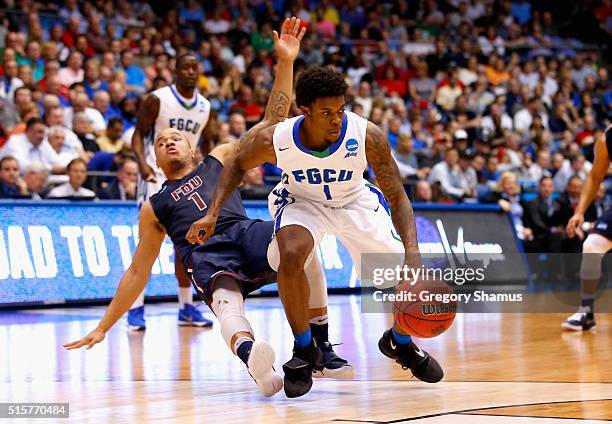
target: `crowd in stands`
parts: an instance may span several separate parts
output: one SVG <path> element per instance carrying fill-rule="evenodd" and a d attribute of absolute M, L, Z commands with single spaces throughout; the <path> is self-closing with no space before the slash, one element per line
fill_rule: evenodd
<path fill-rule="evenodd" d="M 254 0 L 158 2 L 93 0 L 38 3 L 34 1 L 6 1 L 0 20 L 0 197 L 134 199 L 139 172 L 129 147 L 138 111 L 146 93 L 172 83 L 175 58 L 182 53 L 194 52 L 200 64 L 199 91 L 211 101 L 212 111 L 203 142 L 207 149 L 217 144 L 235 142 L 262 117 L 274 74 L 273 31 L 286 16 L 296 16 L 308 23 L 308 32 L 295 65 L 296 76 L 309 65 L 330 66 L 345 74 L 350 87 L 346 107 L 384 128 L 408 193 L 415 202 L 495 202 L 512 215 L 518 235 L 532 251 L 580 247 L 561 235 L 593 161 L 593 143 L 612 120 L 612 93 L 606 59 L 611 58 L 612 8 L 609 1 L 443 0 Z M 248 173 L 243 184 L 244 195 L 262 197 L 278 180 L 280 171 L 271 164 Z M 591 223 L 610 202 L 609 190 L 604 184 L 587 220 Z M 88 178 L 88 173 L 105 175 L 110 170 L 117 177 Z"/>

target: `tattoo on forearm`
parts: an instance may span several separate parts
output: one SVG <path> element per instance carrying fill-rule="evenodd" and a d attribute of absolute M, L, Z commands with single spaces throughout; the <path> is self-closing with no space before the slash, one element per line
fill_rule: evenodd
<path fill-rule="evenodd" d="M 381 130 L 373 124 L 369 124 L 367 129 L 366 146 L 366 152 L 367 158 L 374 171 L 377 182 L 383 193 L 390 204 L 393 224 L 404 245 L 406 253 L 416 254 L 418 250 L 416 227 L 413 210 L 409 200 L 406 194 L 396 165 L 391 155 L 389 144 Z"/>
<path fill-rule="evenodd" d="M 288 117 L 289 108 L 291 103 L 289 97 L 285 92 L 281 91 L 274 90 L 270 93 L 265 112 L 264 120 L 269 121 L 276 123 L 280 122 L 284 120 Z"/>

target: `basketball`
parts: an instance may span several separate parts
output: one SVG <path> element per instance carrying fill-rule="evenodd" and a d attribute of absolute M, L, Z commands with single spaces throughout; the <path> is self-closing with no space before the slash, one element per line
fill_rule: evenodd
<path fill-rule="evenodd" d="M 457 306 L 456 301 L 449 299 L 453 291 L 450 286 L 441 281 L 434 280 L 420 281 L 413 285 L 407 282 L 401 284 L 396 287 L 396 293 L 400 295 L 393 304 L 393 313 L 395 320 L 403 330 L 414 337 L 423 338 L 430 338 L 438 336 L 450 328 L 455 318 Z"/>

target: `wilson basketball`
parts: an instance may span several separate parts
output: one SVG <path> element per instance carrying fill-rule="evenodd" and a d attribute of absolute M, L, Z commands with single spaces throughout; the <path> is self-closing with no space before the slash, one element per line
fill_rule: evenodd
<path fill-rule="evenodd" d="M 395 320 L 403 330 L 414 337 L 423 338 L 432 338 L 444 333 L 452 324 L 456 316 L 457 304 L 452 295 L 454 290 L 443 281 L 429 280 L 427 281 L 419 281 L 415 284 L 403 283 L 396 287 L 396 299 L 393 306 L 393 313 Z"/>

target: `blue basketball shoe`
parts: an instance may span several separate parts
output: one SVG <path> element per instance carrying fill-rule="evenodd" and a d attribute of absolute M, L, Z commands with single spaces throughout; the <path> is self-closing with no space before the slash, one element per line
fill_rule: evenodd
<path fill-rule="evenodd" d="M 178 315 L 178 322 L 179 326 L 209 327 L 213 325 L 212 321 L 205 318 L 201 313 L 194 305 L 190 304 L 185 304 L 183 309 L 180 309 Z"/>

